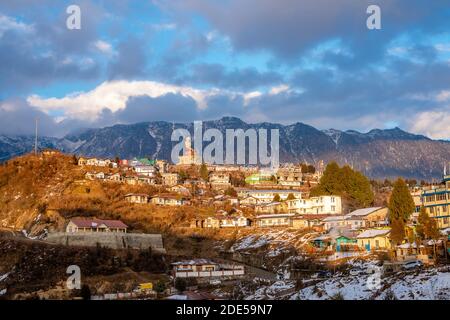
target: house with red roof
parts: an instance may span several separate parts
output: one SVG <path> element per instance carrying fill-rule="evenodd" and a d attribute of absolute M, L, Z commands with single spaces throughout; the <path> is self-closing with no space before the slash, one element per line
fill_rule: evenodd
<path fill-rule="evenodd" d="M 105 220 L 93 218 L 74 218 L 69 221 L 66 227 L 66 233 L 91 232 L 114 232 L 125 233 L 127 232 L 128 226 L 119 220 Z"/>

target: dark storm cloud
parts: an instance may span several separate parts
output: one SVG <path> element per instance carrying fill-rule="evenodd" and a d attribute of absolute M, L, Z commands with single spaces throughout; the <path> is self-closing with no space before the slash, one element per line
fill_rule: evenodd
<path fill-rule="evenodd" d="M 91 42 L 97 37 L 95 22 L 97 18 L 101 18 L 103 13 L 98 8 L 87 1 L 80 1 L 79 4 L 84 11 L 81 30 L 67 30 L 66 25 L 66 11 L 67 3 L 61 2 L 57 4 L 48 2 L 19 1 L 10 4 L 0 3 L 0 15 L 22 26 L 21 28 L 7 28 L 0 36 L 0 59 L 1 63 L 0 82 L 0 87 L 10 95 L 26 93 L 34 87 L 41 86 L 58 81 L 84 80 L 97 78 L 100 72 L 98 63 L 90 58 Z M 47 13 L 45 9 L 50 7 L 57 12 L 56 17 Z M 17 20 L 16 16 L 27 17 L 30 19 Z M 9 13 L 14 13 L 14 15 L 8 16 Z"/>
<path fill-rule="evenodd" d="M 73 59 L 68 60 L 55 54 L 44 52 L 33 52 L 34 46 L 33 34 L 25 34 L 15 31 L 6 31 L 0 39 L 0 59 L 1 63 L 0 82 L 0 87 L 4 90 L 11 92 L 19 93 L 32 87 L 38 85 L 44 85 L 59 80 L 91 79 L 97 76 L 99 71 L 98 66 L 94 63 L 87 63 L 82 60 Z"/>
<path fill-rule="evenodd" d="M 168 121 L 192 121 L 198 118 L 198 110 L 195 102 L 192 98 L 183 96 L 178 94 L 168 94 L 155 98 L 145 96 L 131 97 L 128 101 L 125 109 L 116 112 L 115 115 L 116 119 L 123 123 L 131 123 L 149 121 L 165 120 Z"/>
<path fill-rule="evenodd" d="M 39 123 L 39 128 L 40 135 L 53 135 L 57 133 L 58 129 L 54 119 L 46 114 L 36 109 L 29 106 L 25 101 L 18 99 L 13 99 L 15 100 L 0 101 L 0 134 L 15 135 L 31 135 L 35 133 L 35 120 L 38 119 Z"/>
<path fill-rule="evenodd" d="M 139 77 L 145 74 L 146 59 L 147 60 L 142 40 L 136 38 L 130 37 L 119 44 L 118 49 L 118 54 L 115 60 L 111 62 L 108 68 L 109 78 L 112 79 L 127 79 Z"/>
<path fill-rule="evenodd" d="M 222 94 L 224 95 L 216 95 L 211 97 L 207 100 L 208 108 L 200 112 L 200 120 L 212 120 L 220 118 L 224 116 L 235 116 L 239 117 L 245 115 L 244 104 L 244 100 L 242 95 L 231 95 L 233 96 Z"/>
<path fill-rule="evenodd" d="M 261 86 L 274 85 L 278 84 L 282 82 L 282 76 L 274 71 L 265 72 L 261 72 L 254 68 L 242 68 L 229 71 L 222 65 L 218 64 L 197 64 L 191 67 L 191 74 L 182 79 L 184 83 L 199 84 L 207 84 L 218 87 L 230 89 L 247 90 L 253 89 Z"/>
<path fill-rule="evenodd" d="M 283 0 L 279 1 L 265 0 L 252 0 L 242 1 L 238 0 L 220 1 L 196 0 L 182 0 L 172 4 L 172 8 L 178 9 L 178 13 L 182 15 L 186 12 L 196 12 L 203 16 L 216 28 L 222 33 L 229 36 L 236 50 L 270 50 L 279 56 L 286 59 L 293 58 L 320 43 L 334 39 L 340 39 L 354 50 L 360 59 L 369 60 L 380 56 L 382 50 L 392 38 L 402 32 L 408 32 L 412 30 L 419 30 L 425 32 L 438 32 L 447 31 L 448 15 L 448 5 L 445 1 L 435 0 L 428 1 L 416 0 L 407 1 L 399 0 L 342 0 L 338 1 L 320 0 Z M 382 12 L 382 30 L 374 32 L 369 31 L 366 26 L 367 15 L 366 10 L 368 6 L 373 4 L 381 6 Z"/>

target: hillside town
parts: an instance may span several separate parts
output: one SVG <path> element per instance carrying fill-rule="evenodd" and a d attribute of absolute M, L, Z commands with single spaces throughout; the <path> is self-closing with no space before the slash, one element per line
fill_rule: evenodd
<path fill-rule="evenodd" d="M 395 291 L 396 286 L 407 277 L 421 277 L 425 274 L 439 275 L 435 296 L 431 297 L 426 290 L 413 298 L 449 298 L 450 254 L 450 176 L 444 170 L 441 184 L 399 180 L 371 181 L 350 167 L 320 161 L 316 164 L 286 163 L 276 170 L 251 166 L 195 164 L 192 157 L 177 164 L 152 158 L 103 159 L 63 154 L 55 150 L 45 150 L 37 155 L 30 155 L 9 161 L 1 167 L 8 180 L 4 182 L 3 210 L 13 212 L 13 203 L 29 197 L 24 191 L 12 187 L 8 181 L 21 174 L 37 175 L 30 183 L 36 185 L 45 180 L 56 188 L 40 196 L 38 205 L 31 205 L 24 217 L 3 216 L 0 225 L 6 234 L 1 237 L 3 246 L 17 239 L 47 248 L 77 252 L 81 248 L 115 261 L 108 273 L 123 273 L 123 269 L 136 270 L 115 280 L 106 288 L 93 280 L 78 293 L 63 288 L 64 275 L 45 285 L 28 288 L 15 284 L 25 271 L 3 261 L 0 270 L 0 292 L 3 297 L 69 298 L 88 294 L 90 299 L 285 299 L 354 298 L 338 287 L 343 278 L 356 279 L 355 286 L 366 286 L 371 295 L 361 293 L 364 299 L 407 299 L 404 292 Z M 328 282 L 337 287 L 331 293 L 320 287 Z M 375 274 L 383 284 L 369 285 Z M 43 166 L 52 167 L 53 173 L 43 173 Z M 8 250 L 2 247 L 4 257 L 9 256 Z M 67 172 L 62 176 L 62 165 Z M 138 268 L 134 263 L 145 264 Z"/>

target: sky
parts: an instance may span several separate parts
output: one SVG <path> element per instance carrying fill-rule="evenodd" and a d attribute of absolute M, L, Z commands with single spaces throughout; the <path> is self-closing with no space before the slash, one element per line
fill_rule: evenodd
<path fill-rule="evenodd" d="M 372 129 L 397 127 L 436 139 L 450 140 L 450 0 L 166 0 L 73 0 L 69 1 L 35 0 L 0 0 L 0 134 L 33 134 L 35 117 L 39 119 L 41 133 L 50 136 L 61 136 L 80 129 L 159 120 L 182 122 L 216 119 L 226 116 L 236 116 L 248 122 L 306 123 L 321 129 L 356 130 L 366 132 Z M 369 30 L 366 25 L 368 5 L 378 5 L 381 11 L 381 29 Z M 69 14 L 65 11 L 69 5 L 79 5 L 81 29 L 68 29 L 66 24 Z"/>

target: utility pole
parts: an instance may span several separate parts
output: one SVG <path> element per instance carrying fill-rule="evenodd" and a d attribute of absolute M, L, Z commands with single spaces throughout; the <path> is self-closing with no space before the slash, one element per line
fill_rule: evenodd
<path fill-rule="evenodd" d="M 38 145 L 37 147 L 38 141 L 38 119 L 36 116 L 35 123 L 35 141 L 34 152 L 36 156 L 37 154 Z"/>

